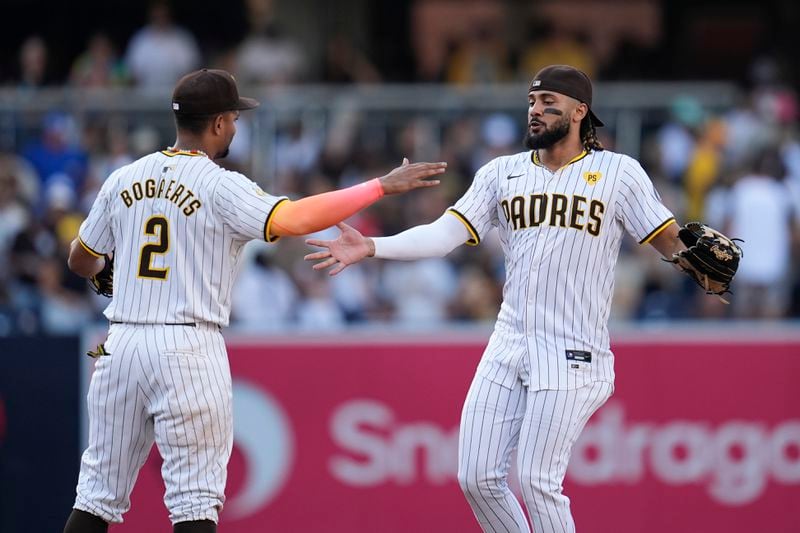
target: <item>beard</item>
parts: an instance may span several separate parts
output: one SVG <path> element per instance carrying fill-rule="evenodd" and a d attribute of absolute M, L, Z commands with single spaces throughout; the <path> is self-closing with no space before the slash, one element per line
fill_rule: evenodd
<path fill-rule="evenodd" d="M 545 126 L 544 132 L 537 134 L 532 133 L 528 127 L 524 141 L 524 145 L 531 150 L 545 149 L 549 148 L 567 136 L 570 130 L 570 123 L 568 117 L 564 116 L 557 122 L 551 126 Z"/>

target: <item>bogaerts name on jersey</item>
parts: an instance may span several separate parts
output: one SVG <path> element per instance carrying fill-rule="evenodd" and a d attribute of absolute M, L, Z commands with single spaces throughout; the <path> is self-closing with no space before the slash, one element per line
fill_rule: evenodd
<path fill-rule="evenodd" d="M 556 227 L 571 228 L 578 230 L 586 230 L 591 236 L 598 236 L 605 208 L 603 202 L 577 195 L 568 196 L 556 193 L 539 193 L 526 196 L 515 196 L 510 199 L 502 200 L 501 205 L 506 221 L 516 230 L 537 227 L 543 224 Z"/>
<path fill-rule="evenodd" d="M 134 182 L 129 189 L 125 189 L 120 193 L 120 197 L 127 207 L 131 207 L 135 201 L 146 199 L 166 199 L 183 209 L 184 215 L 190 216 L 198 209 L 202 206 L 202 202 L 195 197 L 194 193 L 183 185 L 178 183 L 174 180 L 168 180 L 162 179 L 157 182 L 153 178 L 140 182 Z"/>

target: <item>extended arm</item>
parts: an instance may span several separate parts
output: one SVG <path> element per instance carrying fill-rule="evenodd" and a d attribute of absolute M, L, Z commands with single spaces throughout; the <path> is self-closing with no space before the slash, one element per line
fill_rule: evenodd
<path fill-rule="evenodd" d="M 433 257 L 442 257 L 471 238 L 470 233 L 460 220 L 450 213 L 446 213 L 430 224 L 417 226 L 393 236 L 376 238 L 365 237 L 356 230 L 345 224 L 337 225 L 342 232 L 336 240 L 329 241 L 313 239 L 305 241 L 309 244 L 328 249 L 323 251 L 305 255 L 306 260 L 323 260 L 312 267 L 317 271 L 334 265 L 329 275 L 336 275 L 349 265 L 356 263 L 367 257 L 373 256 L 386 259 L 411 260 Z"/>
<path fill-rule="evenodd" d="M 411 164 L 405 158 L 403 164 L 382 177 L 348 188 L 320 194 L 294 201 L 284 200 L 275 207 L 274 212 L 267 224 L 268 241 L 274 236 L 293 236 L 309 234 L 335 225 L 375 202 L 384 195 L 403 193 L 418 188 L 439 185 L 439 180 L 425 180 L 442 173 L 446 170 L 446 163 L 419 163 Z"/>
<path fill-rule="evenodd" d="M 273 236 L 293 236 L 309 234 L 332 226 L 344 220 L 380 199 L 385 194 L 377 178 L 364 183 L 344 189 L 324 193 L 308 197 L 295 201 L 285 200 L 276 206 L 274 215 L 268 224 L 268 235 Z"/>
<path fill-rule="evenodd" d="M 413 260 L 431 257 L 443 257 L 470 239 L 470 234 L 464 225 L 454 216 L 448 212 L 432 223 L 413 227 L 393 236 L 368 239 L 373 243 L 370 255 L 378 258 L 402 260 Z"/>

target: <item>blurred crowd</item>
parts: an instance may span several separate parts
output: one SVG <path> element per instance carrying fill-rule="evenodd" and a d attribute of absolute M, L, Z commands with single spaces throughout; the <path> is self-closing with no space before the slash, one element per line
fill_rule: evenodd
<path fill-rule="evenodd" d="M 49 43 L 39 34 L 31 34 L 20 46 L 18 61 L 18 72 L 4 83 L 23 91 L 65 85 L 81 89 L 135 86 L 141 91 L 170 89 L 183 74 L 209 64 L 234 72 L 242 85 L 285 84 L 311 80 L 311 70 L 309 57 L 293 38 L 288 35 L 275 20 L 273 1 L 267 0 L 247 0 L 246 5 L 249 31 L 235 47 L 204 48 L 193 33 L 175 22 L 169 2 L 157 0 L 149 4 L 147 24 L 132 34 L 122 53 L 107 32 L 99 31 L 89 37 L 85 50 L 73 60 L 67 76 L 58 76 L 51 57 L 58 53 L 55 43 Z M 335 38 L 328 45 L 320 82 L 379 81 L 379 76 L 367 59 L 348 39 Z"/>
<path fill-rule="evenodd" d="M 100 29 L 75 40 L 85 40 L 85 48 L 74 57 L 66 56 L 59 44 L 34 31 L 21 42 L 14 65 L 0 63 L 0 83 L 23 91 L 65 85 L 81 89 L 135 86 L 141 91 L 170 89 L 182 74 L 205 65 L 214 65 L 233 72 L 242 86 L 274 86 L 297 83 L 366 84 L 384 82 L 440 82 L 457 85 L 527 81 L 542 66 L 559 63 L 574 65 L 596 80 L 661 79 L 665 70 L 656 68 L 664 49 L 657 46 L 658 24 L 653 20 L 638 25 L 624 20 L 608 31 L 580 31 L 573 23 L 545 10 L 524 10 L 521 14 L 502 2 L 486 3 L 485 9 L 465 10 L 457 4 L 421 2 L 412 11 L 407 45 L 410 49 L 401 69 L 391 61 L 399 61 L 383 47 L 384 57 L 376 56 L 364 35 L 351 35 L 340 25 L 325 29 L 319 39 L 311 42 L 290 30 L 276 0 L 240 0 L 229 7 L 233 11 L 240 11 L 244 22 L 239 36 L 231 42 L 196 33 L 177 22 L 170 0 L 150 0 L 145 24 L 126 38 Z"/>
<path fill-rule="evenodd" d="M 727 307 L 661 261 L 655 251 L 626 239 L 619 259 L 612 318 L 618 320 L 661 320 L 699 317 L 765 319 L 800 317 L 800 137 L 798 133 L 798 101 L 776 62 L 765 58 L 753 65 L 742 101 L 730 110 L 705 109 L 690 93 L 676 98 L 670 109 L 645 128 L 640 159 L 666 203 L 682 221 L 701 220 L 743 240 L 744 258 Z M 16 132 L 13 147 L 0 151 L 0 335 L 69 334 L 98 319 L 107 301 L 90 293 L 85 282 L 66 269 L 67 249 L 101 184 L 111 171 L 174 141 L 169 135 L 113 116 L 85 116 L 74 110 L 53 110 L 33 117 L 16 117 L 29 128 Z M 525 119 L 524 104 L 516 114 L 470 110 L 438 117 L 410 113 L 381 127 L 355 104 L 323 121 L 284 120 L 275 128 L 270 150 L 256 144 L 255 126 L 244 116 L 225 166 L 244 172 L 274 193 L 298 197 L 346 186 L 386 173 L 410 153 L 419 160 L 448 161 L 448 174 L 440 187 L 383 200 L 349 221 L 367 235 L 388 235 L 435 219 L 466 190 L 476 170 L 491 158 L 520 151 Z M 332 278 L 312 270 L 301 258 L 309 251 L 303 240 L 286 238 L 273 245 L 250 243 L 234 290 L 232 325 L 250 331 L 282 331 L 293 328 L 321 331 L 378 324 L 419 329 L 450 323 L 490 322 L 495 318 L 502 296 L 505 266 L 496 236 L 491 235 L 477 248 L 461 247 L 446 258 L 407 262 L 365 261 Z M 12 84 L 22 92 L 53 84 L 82 88 L 135 86 L 143 91 L 172 85 L 181 74 L 206 63 L 194 36 L 173 23 L 167 4 L 155 3 L 148 24 L 133 35 L 122 56 L 103 33 L 92 36 L 85 52 L 76 58 L 68 80 L 48 79 L 47 46 L 41 38 L 32 35 L 20 48 L 20 75 Z M 495 33 L 479 29 L 451 47 L 436 79 L 455 84 L 506 81 L 525 77 L 547 62 L 572 63 L 595 75 L 599 69 L 577 37 L 541 29 L 537 43 L 520 51 L 513 66 Z M 308 81 L 308 59 L 299 45 L 275 27 L 268 2 L 249 1 L 251 31 L 235 50 L 215 58 L 215 64 L 235 72 L 241 84 L 253 87 Z M 381 72 L 349 40 L 340 36 L 328 42 L 320 82 L 341 83 L 381 81 Z M 254 155 L 269 153 L 275 173 L 269 184 L 251 173 Z M 614 150 L 613 137 L 601 132 L 603 144 Z M 321 232 L 322 238 L 334 238 L 337 230 Z"/>

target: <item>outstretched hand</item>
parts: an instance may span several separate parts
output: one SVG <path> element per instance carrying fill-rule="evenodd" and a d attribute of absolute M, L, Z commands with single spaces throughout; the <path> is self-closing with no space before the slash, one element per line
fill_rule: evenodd
<path fill-rule="evenodd" d="M 313 270 L 321 270 L 333 266 L 329 272 L 331 276 L 338 274 L 348 266 L 358 262 L 366 257 L 374 255 L 374 242 L 369 238 L 363 236 L 359 231 L 341 221 L 336 226 L 341 232 L 337 239 L 331 240 L 307 239 L 306 244 L 327 249 L 325 250 L 309 254 L 303 258 L 307 261 L 323 260 L 313 265 Z"/>
<path fill-rule="evenodd" d="M 415 163 L 411 164 L 407 158 L 404 158 L 402 165 L 394 169 L 386 175 L 379 178 L 385 195 L 404 193 L 417 188 L 436 186 L 441 182 L 437 179 L 428 180 L 425 179 L 444 173 L 447 167 L 447 162 L 429 163 Z"/>

